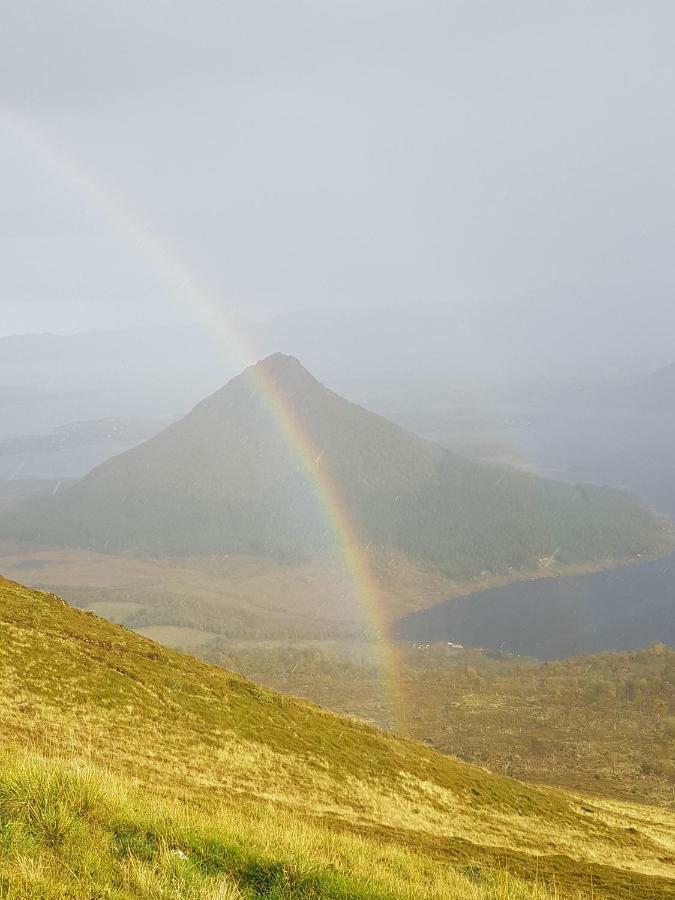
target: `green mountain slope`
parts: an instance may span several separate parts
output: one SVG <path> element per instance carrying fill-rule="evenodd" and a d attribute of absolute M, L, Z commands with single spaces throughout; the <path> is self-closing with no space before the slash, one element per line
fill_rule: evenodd
<path fill-rule="evenodd" d="M 361 542 L 373 551 L 396 552 L 457 578 L 535 568 L 540 559 L 552 557 L 562 564 L 628 559 L 665 546 L 663 526 L 626 493 L 590 486 L 575 487 L 473 463 L 415 436 L 325 389 L 293 358 L 276 354 L 241 375 L 152 440 L 103 464 L 82 481 L 53 498 L 32 502 L 2 526 L 3 533 L 24 539 L 146 554 L 242 553 L 287 559 L 306 558 L 330 550 L 335 540 L 306 472 L 292 453 L 254 383 L 261 373 L 290 407 L 326 479 L 334 485 Z"/>
<path fill-rule="evenodd" d="M 261 689 L 240 677 L 173 652 L 89 614 L 72 609 L 57 598 L 0 579 L 0 897 L 100 897 L 455 898 L 655 898 L 675 896 L 674 819 L 663 811 L 583 800 L 548 789 L 536 789 L 462 763 L 295 700 Z"/>

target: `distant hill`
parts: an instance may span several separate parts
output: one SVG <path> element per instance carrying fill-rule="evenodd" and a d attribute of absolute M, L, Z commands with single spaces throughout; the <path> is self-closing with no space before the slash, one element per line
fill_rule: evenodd
<path fill-rule="evenodd" d="M 621 391 L 616 391 L 612 399 L 615 405 L 631 408 L 650 410 L 675 410 L 675 362 L 639 380 Z"/>
<path fill-rule="evenodd" d="M 26 433 L 0 439 L 0 478 L 40 480 L 79 479 L 109 458 L 129 450 L 165 428 L 170 420 L 138 418 L 124 419 L 114 417 L 100 420 L 71 422 L 60 426 L 45 434 Z"/>
<path fill-rule="evenodd" d="M 87 446 L 111 443 L 140 443 L 153 436 L 169 424 L 166 420 L 139 418 L 124 419 L 120 418 L 110 418 L 98 420 L 67 423 L 58 427 L 48 434 L 32 434 L 0 439 L 0 456 L 29 453 L 58 452 Z"/>
<path fill-rule="evenodd" d="M 326 479 L 334 486 L 361 542 L 375 552 L 393 550 L 456 579 L 534 568 L 549 557 L 562 564 L 628 559 L 666 546 L 664 526 L 628 494 L 607 488 L 567 485 L 515 471 L 476 464 L 416 436 L 324 388 L 294 358 L 276 354 L 244 372 L 180 420 L 146 443 L 105 463 L 75 485 L 53 498 L 30 503 L 1 527 L 5 535 L 29 540 L 149 554 L 196 554 L 234 552 L 283 558 L 306 558 L 332 549 L 335 539 L 306 471 L 291 450 L 255 385 L 261 375 L 287 403 Z"/>
<path fill-rule="evenodd" d="M 135 386 L 138 393 L 156 396 L 169 395 L 161 390 L 162 382 L 180 396 L 180 406 L 185 402 L 184 398 L 224 377 L 223 360 L 216 347 L 202 330 L 192 327 L 182 329 L 160 326 L 114 330 L 94 330 L 65 335 L 47 333 L 0 336 L 0 385 L 46 390 L 52 396 L 76 392 L 128 390 Z"/>
<path fill-rule="evenodd" d="M 532 787 L 443 756 L 429 749 L 259 687 L 232 673 L 171 651 L 97 617 L 70 608 L 61 600 L 0 579 L 0 826 L 0 883 L 5 895 L 19 898 L 172 897 L 230 900 L 273 898 L 280 900 L 415 900 L 488 900 L 497 896 L 525 900 L 630 900 L 675 897 L 675 875 L 670 848 L 675 822 L 666 811 L 610 804 Z"/>
<path fill-rule="evenodd" d="M 179 329 L 159 326 L 113 331 L 90 331 L 71 335 L 31 334 L 0 337 L 0 439 L 47 432 L 69 422 L 109 418 L 174 418 L 192 407 L 197 400 L 220 385 L 232 372 L 215 345 L 203 331 L 197 328 Z"/>

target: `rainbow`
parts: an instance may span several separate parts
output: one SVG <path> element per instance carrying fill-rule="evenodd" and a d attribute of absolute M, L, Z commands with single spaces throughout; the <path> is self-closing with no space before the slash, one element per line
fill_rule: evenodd
<path fill-rule="evenodd" d="M 257 356 L 236 331 L 232 319 L 223 308 L 222 301 L 202 284 L 148 223 L 133 211 L 131 205 L 93 176 L 69 154 L 65 153 L 34 126 L 5 107 L 0 107 L 0 122 L 19 144 L 30 152 L 38 164 L 62 180 L 112 227 L 116 233 L 136 250 L 177 302 L 188 306 L 190 313 L 198 318 L 233 364 L 239 369 L 249 367 L 248 373 L 290 450 L 306 474 L 327 526 L 333 535 L 341 561 L 366 621 L 370 638 L 376 645 L 379 682 L 391 725 L 405 722 L 402 686 L 397 676 L 400 670 L 395 645 L 388 638 L 388 624 L 382 592 L 338 490 L 321 464 L 321 458 L 296 416 L 292 407 L 263 367 L 253 365 Z"/>

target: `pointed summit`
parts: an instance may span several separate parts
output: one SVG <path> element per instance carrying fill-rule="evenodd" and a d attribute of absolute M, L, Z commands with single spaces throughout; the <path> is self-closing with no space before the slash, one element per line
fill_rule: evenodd
<path fill-rule="evenodd" d="M 296 390 L 301 387 L 314 388 L 322 386 L 317 380 L 302 364 L 295 356 L 283 354 L 279 351 L 257 362 L 244 373 L 251 371 L 266 381 L 271 382 L 279 387 Z"/>
<path fill-rule="evenodd" d="M 248 407 L 251 414 L 270 400 L 272 392 L 279 399 L 290 402 L 297 402 L 298 398 L 304 398 L 309 393 L 314 393 L 326 390 L 295 356 L 276 352 L 250 365 L 239 375 L 235 377 L 223 387 L 197 405 L 190 416 L 201 413 L 207 413 L 211 415 L 227 415 L 226 411 L 236 408 L 239 412 Z"/>
<path fill-rule="evenodd" d="M 267 374 L 281 374 L 286 375 L 301 372 L 307 376 L 313 378 L 307 370 L 295 356 L 282 353 L 283 352 L 276 352 L 257 362 L 254 366 L 254 368 Z"/>

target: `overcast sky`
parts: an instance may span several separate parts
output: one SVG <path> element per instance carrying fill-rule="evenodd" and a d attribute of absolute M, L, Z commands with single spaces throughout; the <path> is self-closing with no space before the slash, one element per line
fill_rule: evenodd
<path fill-rule="evenodd" d="M 559 305 L 568 293 L 589 303 L 615 298 L 616 308 L 667 309 L 675 284 L 675 119 L 674 2 L 668 0 L 285 0 L 16 0 L 0 4 L 0 332 L 59 331 L 196 318 L 186 299 L 180 302 L 182 272 L 200 279 L 227 310 L 260 316 L 293 309 L 427 304 L 506 303 L 524 296 Z M 140 248 L 139 227 L 152 236 L 153 255 Z"/>

